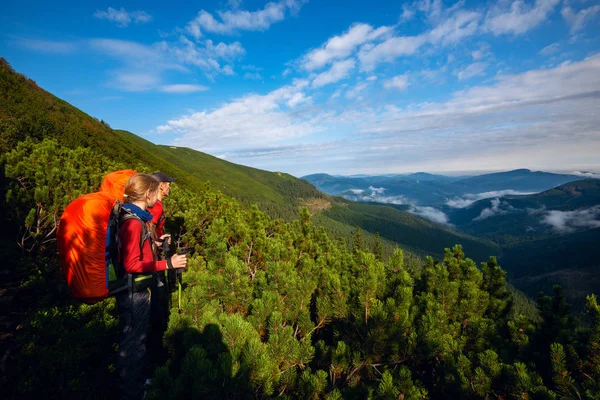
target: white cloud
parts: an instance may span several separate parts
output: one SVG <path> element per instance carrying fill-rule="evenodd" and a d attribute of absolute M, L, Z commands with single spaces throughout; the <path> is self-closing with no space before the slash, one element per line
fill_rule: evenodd
<path fill-rule="evenodd" d="M 286 103 L 290 108 L 292 108 L 299 104 L 306 102 L 311 100 L 311 97 L 306 97 L 304 93 L 300 92 L 295 92 L 292 96 Z"/>
<path fill-rule="evenodd" d="M 596 14 L 600 13 L 600 5 L 594 5 L 575 13 L 572 8 L 568 6 L 564 6 L 561 11 L 561 13 L 564 18 L 571 26 L 571 32 L 572 34 L 584 28 L 587 23 L 594 18 Z"/>
<path fill-rule="evenodd" d="M 203 42 L 195 43 L 190 40 L 185 36 L 181 36 L 177 42 L 162 42 L 157 46 L 164 58 L 177 60 L 180 64 L 196 66 L 209 74 L 213 73 L 227 75 L 234 75 L 235 73 L 230 65 L 221 66 L 223 62 L 229 63 L 240 59 L 247 53 L 239 42 L 235 42 L 227 44 L 220 41 L 216 46 L 210 39 Z"/>
<path fill-rule="evenodd" d="M 453 15 L 441 23 L 428 33 L 428 40 L 434 44 L 441 44 L 443 45 L 454 44 L 466 37 L 471 36 L 476 33 L 479 25 L 479 21 L 481 17 L 480 13 L 469 11 L 460 11 Z"/>
<path fill-rule="evenodd" d="M 208 90 L 208 87 L 202 85 L 188 84 L 174 84 L 170 85 L 163 85 L 160 89 L 160 91 L 168 93 L 190 93 Z"/>
<path fill-rule="evenodd" d="M 504 209 L 501 207 L 513 208 L 507 202 L 503 202 L 498 198 L 494 198 L 496 199 L 491 200 L 491 207 L 483 209 L 478 217 L 474 218 L 473 221 L 480 221 L 496 215 L 504 215 L 509 213 L 508 209 Z"/>
<path fill-rule="evenodd" d="M 369 193 L 361 189 L 348 189 L 349 193 L 345 193 L 341 195 L 348 200 L 359 202 L 373 202 L 385 204 L 403 205 L 408 204 L 408 200 L 404 196 L 400 195 L 396 196 L 384 196 L 385 188 L 379 188 L 369 187 Z"/>
<path fill-rule="evenodd" d="M 589 178 L 600 179 L 600 174 L 598 173 L 593 172 L 589 171 L 571 171 L 570 174 L 584 177 Z"/>
<path fill-rule="evenodd" d="M 206 51 L 210 54 L 214 54 L 214 56 L 218 58 L 229 59 L 236 59 L 245 55 L 246 51 L 239 42 L 235 42 L 228 44 L 221 42 L 214 46 L 212 40 L 206 40 L 205 45 Z"/>
<path fill-rule="evenodd" d="M 476 62 L 471 64 L 462 70 L 458 71 L 456 74 L 459 80 L 463 80 L 471 78 L 476 76 L 485 75 L 485 71 L 488 67 L 488 63 L 482 62 Z"/>
<path fill-rule="evenodd" d="M 372 192 L 372 195 L 382 195 L 385 191 L 386 189 L 383 187 L 378 188 L 371 186 L 369 186 L 369 190 L 373 191 Z"/>
<path fill-rule="evenodd" d="M 600 56 L 596 55 L 580 62 L 562 65 L 552 69 L 540 69 L 514 75 L 500 75 L 496 77 L 496 83 L 488 86 L 478 86 L 455 92 L 450 100 L 444 103 L 425 103 L 414 106 L 402 112 L 388 112 L 381 115 L 374 121 L 370 120 L 360 128 L 358 132 L 371 133 L 410 132 L 421 131 L 450 130 L 460 127 L 470 130 L 479 130 L 482 124 L 488 127 L 495 122 L 491 118 L 497 115 L 498 124 L 506 122 L 508 113 L 519 112 L 516 120 L 512 120 L 513 125 L 520 121 L 524 124 L 552 122 L 553 129 L 563 129 L 558 121 L 565 120 L 571 124 L 589 122 L 589 126 L 597 126 L 595 99 L 600 88 Z M 567 107 L 574 102 L 578 103 L 576 107 Z M 537 132 L 533 137 L 540 137 L 541 132 Z M 592 134 L 586 127 L 585 133 Z M 510 140 L 520 140 L 511 136 Z M 523 124 L 520 131 L 525 132 Z M 509 141 L 508 135 L 503 141 Z M 552 118 L 547 117 L 551 111 Z M 573 133 L 573 128 L 568 131 Z"/>
<path fill-rule="evenodd" d="M 106 39 L 100 38 L 98 39 L 91 39 L 89 43 L 92 49 L 111 56 L 119 58 L 131 64 L 153 64 L 162 62 L 160 52 L 156 47 L 143 45 L 136 42 L 114 39 Z"/>
<path fill-rule="evenodd" d="M 337 82 L 345 78 L 349 75 L 351 70 L 355 68 L 355 61 L 352 59 L 348 59 L 346 60 L 340 61 L 333 64 L 330 69 L 316 76 L 312 83 L 313 88 L 318 88 L 324 86 L 328 84 Z"/>
<path fill-rule="evenodd" d="M 433 222 L 446 225 L 449 225 L 449 221 L 447 215 L 443 212 L 433 207 L 425 206 L 411 206 L 408 211 L 413 214 Z"/>
<path fill-rule="evenodd" d="M 447 199 L 446 203 L 449 207 L 454 208 L 465 208 L 469 206 L 475 202 L 479 200 L 496 197 L 497 198 L 506 196 L 511 195 L 528 195 L 536 193 L 534 192 L 525 192 L 509 189 L 507 190 L 485 192 L 476 194 L 466 194 L 460 197 L 456 197 L 451 199 Z"/>
<path fill-rule="evenodd" d="M 243 158 L 242 152 L 230 153 L 228 159 L 261 168 L 271 168 L 304 174 L 312 172 L 355 173 L 405 172 L 418 170 L 439 171 L 457 171 L 520 168 L 552 169 L 561 168 L 594 170 L 600 168 L 597 159 L 600 148 L 600 117 L 597 111 L 600 88 L 600 55 L 550 69 L 540 69 L 512 75 L 499 75 L 484 86 L 477 86 L 452 93 L 447 101 L 410 104 L 401 109 L 390 105 L 377 106 L 351 103 L 340 109 L 328 101 L 321 104 L 307 104 L 290 111 L 286 103 L 292 96 L 279 102 L 274 115 L 283 119 L 283 126 L 305 123 L 304 135 L 315 134 L 301 140 L 317 140 L 321 144 L 329 138 L 347 138 L 346 134 L 353 135 L 351 140 L 336 140 L 332 146 L 317 146 L 299 156 L 295 149 L 281 148 L 277 160 L 259 155 Z M 275 137 L 270 124 L 262 124 L 263 113 L 256 113 L 250 116 L 253 126 L 253 135 L 260 139 L 259 129 L 264 129 L 266 138 Z M 216 142 L 203 142 L 192 135 L 186 135 L 180 132 L 182 144 L 206 152 L 209 145 L 217 146 Z M 226 130 L 239 129 L 243 131 L 244 121 L 242 114 L 230 120 Z M 223 140 L 223 147 L 253 147 L 251 142 L 240 144 L 233 140 Z M 220 139 L 219 130 L 215 128 L 213 135 Z M 240 103 L 240 98 L 228 104 Z M 219 108 L 230 110 L 227 104 Z"/>
<path fill-rule="evenodd" d="M 338 89 L 330 96 L 330 100 L 333 100 L 339 97 L 340 97 L 341 93 L 342 93 L 342 89 Z"/>
<path fill-rule="evenodd" d="M 235 71 L 233 69 L 230 65 L 225 65 L 221 70 L 221 72 L 222 74 L 230 76 L 235 75 Z"/>
<path fill-rule="evenodd" d="M 188 66 L 198 67 L 210 78 L 215 74 L 232 75 L 236 74 L 231 64 L 245 55 L 245 50 L 239 42 L 214 44 L 211 39 L 196 44 L 184 36 L 180 36 L 179 41 L 173 42 L 162 41 L 149 46 L 135 42 L 112 39 L 93 39 L 88 41 L 89 46 L 95 51 L 118 59 L 127 67 L 117 73 L 117 77 L 130 75 L 144 77 L 146 79 L 137 79 L 125 78 L 124 81 L 129 83 L 122 88 L 129 91 L 141 91 L 155 89 L 160 90 L 160 82 L 163 72 L 169 70 L 188 72 Z M 118 79 L 110 85 L 118 87 L 122 79 Z M 135 82 L 140 82 L 139 88 L 135 89 Z M 155 77 L 152 81 L 147 78 L 151 76 Z"/>
<path fill-rule="evenodd" d="M 549 45 L 540 50 L 539 53 L 540 55 L 547 56 L 554 54 L 558 50 L 560 46 L 559 43 L 553 43 Z"/>
<path fill-rule="evenodd" d="M 467 37 L 474 35 L 477 31 L 481 14 L 476 12 L 451 9 L 442 13 L 440 10 L 440 16 L 431 19 L 438 20 L 442 15 L 446 16 L 431 30 L 418 36 L 397 36 L 391 37 L 376 45 L 369 43 L 362 46 L 358 54 L 358 58 L 361 64 L 361 70 L 366 71 L 371 71 L 379 64 L 385 62 L 393 62 L 397 57 L 413 55 L 423 46 L 428 44 L 445 46 L 455 44 Z M 437 11 L 430 11 L 430 15 L 436 15 Z M 429 9 L 435 10 L 438 6 L 433 5 Z"/>
<path fill-rule="evenodd" d="M 445 76 L 444 76 L 447 70 L 447 66 L 444 66 L 439 69 L 431 70 L 433 69 L 427 69 L 419 71 L 419 75 L 426 79 L 428 81 L 430 81 L 436 84 L 440 84 L 444 82 L 445 80 Z"/>
<path fill-rule="evenodd" d="M 219 18 L 216 18 L 210 13 L 204 10 L 200 11 L 195 19 L 189 22 L 186 28 L 188 32 L 197 39 L 203 36 L 203 32 L 208 32 L 220 34 L 232 34 L 239 31 L 263 31 L 269 28 L 273 24 L 281 21 L 285 19 L 286 12 L 297 12 L 304 2 L 300 0 L 284 0 L 276 3 L 274 2 L 267 3 L 263 9 L 251 12 L 238 9 L 217 12 Z"/>
<path fill-rule="evenodd" d="M 415 11 L 408 6 L 407 4 L 403 4 L 403 10 L 401 15 L 399 19 L 400 22 L 405 22 L 413 19 L 414 15 L 415 15 Z"/>
<path fill-rule="evenodd" d="M 236 9 L 240 8 L 242 4 L 243 1 L 241 0 L 228 0 L 228 3 L 231 8 Z"/>
<path fill-rule="evenodd" d="M 363 194 L 365 191 L 361 189 L 349 189 L 349 191 L 356 195 Z"/>
<path fill-rule="evenodd" d="M 386 62 L 391 62 L 401 56 L 413 55 L 419 48 L 425 44 L 427 40 L 426 36 L 422 35 L 420 36 L 392 37 L 374 46 L 366 45 L 362 47 L 358 54 L 358 58 L 361 64 L 361 69 L 365 71 L 372 71 L 379 63 Z"/>
<path fill-rule="evenodd" d="M 109 21 L 114 22 L 120 27 L 127 27 L 132 21 L 135 23 L 146 23 L 152 21 L 152 16 L 144 11 L 138 10 L 139 11 L 127 12 L 122 6 L 119 10 L 108 7 L 107 11 L 102 11 L 98 10 L 94 13 L 94 17 L 100 19 L 104 19 Z"/>
<path fill-rule="evenodd" d="M 551 226 L 554 231 L 560 233 L 570 233 L 578 231 L 600 227 L 600 205 L 597 205 L 590 208 L 571 211 L 562 211 L 554 210 L 548 211 L 546 215 L 542 218 L 542 223 Z"/>
<path fill-rule="evenodd" d="M 349 30 L 341 35 L 332 37 L 322 46 L 307 53 L 300 61 L 301 66 L 308 71 L 317 70 L 334 61 L 345 58 L 352 54 L 357 47 L 365 43 L 373 41 L 390 32 L 391 28 L 385 26 L 375 29 L 367 24 L 355 24 L 349 28 Z"/>
<path fill-rule="evenodd" d="M 289 113 L 287 107 L 296 106 L 304 101 L 309 101 L 304 96 L 303 90 L 309 83 L 304 80 L 297 80 L 293 84 L 280 88 L 265 95 L 250 94 L 223 105 L 213 110 L 206 110 L 199 112 L 193 112 L 169 121 L 165 124 L 156 128 L 158 133 L 171 132 L 176 134 L 180 137 L 173 144 L 189 146 L 204 151 L 213 151 L 217 153 L 222 153 L 224 149 L 244 148 L 250 146 L 255 147 L 262 144 L 269 145 L 276 141 L 299 137 L 322 130 L 312 116 L 306 116 L 295 113 Z"/>
<path fill-rule="evenodd" d="M 442 0 L 419 0 L 414 2 L 412 6 L 417 10 L 425 14 L 427 19 L 430 23 L 437 23 L 442 17 L 444 13 L 444 6 Z"/>
<path fill-rule="evenodd" d="M 385 81 L 383 85 L 387 89 L 393 89 L 401 91 L 405 90 L 409 85 L 408 75 L 404 74 L 403 75 L 399 75 L 395 76 L 390 79 Z"/>
<path fill-rule="evenodd" d="M 554 9 L 560 0 L 536 0 L 535 4 L 531 7 L 526 7 L 521 0 L 516 0 L 510 4 L 510 9 L 502 9 L 500 5 L 495 7 L 487 14 L 483 29 L 490 32 L 497 36 L 503 34 L 511 34 L 517 36 L 522 34 L 536 27 L 540 24 L 547 20 L 549 15 Z"/>
<path fill-rule="evenodd" d="M 479 49 L 477 50 L 472 51 L 471 55 L 474 61 L 478 61 L 483 59 L 489 56 L 491 56 L 490 47 L 489 45 L 484 43 L 485 44 L 481 44 Z"/>

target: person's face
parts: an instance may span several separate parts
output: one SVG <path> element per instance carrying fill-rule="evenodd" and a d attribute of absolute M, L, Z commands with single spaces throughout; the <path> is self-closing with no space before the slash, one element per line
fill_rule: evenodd
<path fill-rule="evenodd" d="M 171 183 L 169 182 L 163 182 L 159 185 L 161 185 L 161 188 L 162 196 L 165 197 L 169 196 L 170 192 Z"/>
<path fill-rule="evenodd" d="M 146 202 L 148 207 L 153 207 L 158 199 L 158 190 L 151 191 L 149 190 L 146 195 L 147 199 L 147 201 Z"/>

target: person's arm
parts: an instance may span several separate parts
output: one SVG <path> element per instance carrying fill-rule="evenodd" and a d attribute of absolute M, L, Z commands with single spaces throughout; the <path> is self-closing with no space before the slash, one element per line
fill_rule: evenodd
<path fill-rule="evenodd" d="M 141 257 L 140 246 L 140 242 L 142 231 L 142 225 L 137 219 L 129 219 L 122 225 L 120 233 L 121 246 L 121 258 L 124 268 L 127 273 L 145 273 L 157 271 L 161 271 L 167 269 L 167 264 L 166 260 L 154 261 L 149 241 L 145 243 L 142 249 L 145 257 Z"/>

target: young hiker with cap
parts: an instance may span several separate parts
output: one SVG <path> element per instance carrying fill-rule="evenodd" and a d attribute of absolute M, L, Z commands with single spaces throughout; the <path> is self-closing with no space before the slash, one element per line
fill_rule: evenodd
<path fill-rule="evenodd" d="M 172 182 L 176 182 L 175 178 L 168 177 L 164 172 L 155 172 L 152 176 L 159 182 L 158 193 L 158 199 L 154 206 L 150 207 L 149 210 L 153 217 L 150 222 L 154 225 L 155 233 L 155 238 L 163 239 L 164 231 L 165 218 L 162 200 L 170 195 L 170 186 Z"/>
<path fill-rule="evenodd" d="M 151 312 L 152 316 L 152 326 L 149 332 L 148 343 L 151 357 L 154 364 L 161 364 L 165 362 L 167 357 L 167 352 L 162 346 L 162 338 L 168 327 L 170 303 L 170 297 L 167 292 L 166 279 L 165 272 L 159 272 L 157 276 L 156 284 L 152 288 L 152 295 L 153 299 Z M 153 206 L 147 209 L 153 217 L 149 223 L 149 228 L 153 236 L 157 258 L 162 261 L 167 258 L 167 250 L 171 241 L 171 235 L 164 232 L 165 218 L 164 210 L 162 200 L 169 196 L 171 183 L 177 180 L 168 176 L 162 172 L 156 172 L 151 175 L 158 183 L 157 200 Z"/>
<path fill-rule="evenodd" d="M 120 262 L 130 282 L 128 290 L 116 295 L 119 315 L 119 347 L 117 363 L 117 370 L 119 377 L 119 385 L 127 399 L 139 399 L 143 397 L 145 379 L 143 372 L 151 304 L 151 289 L 155 272 L 170 269 L 186 268 L 187 260 L 186 255 L 175 255 L 166 260 L 156 261 L 153 252 L 150 238 L 147 233 L 145 223 L 150 221 L 153 217 L 146 209 L 157 202 L 159 183 L 151 175 L 138 174 L 131 177 L 127 182 L 124 189 L 125 201 L 122 208 L 124 214 L 119 232 L 120 250 Z"/>

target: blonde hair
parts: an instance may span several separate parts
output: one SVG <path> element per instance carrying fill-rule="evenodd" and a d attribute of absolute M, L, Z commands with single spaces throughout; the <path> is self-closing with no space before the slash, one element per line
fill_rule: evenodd
<path fill-rule="evenodd" d="M 126 183 L 124 189 L 124 203 L 131 203 L 137 201 L 141 201 L 145 200 L 146 193 L 149 191 L 152 192 L 157 191 L 159 183 L 156 179 L 149 175 L 145 174 L 136 174 L 130 178 Z"/>

